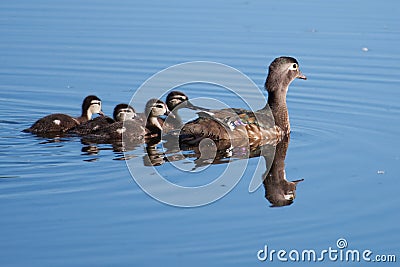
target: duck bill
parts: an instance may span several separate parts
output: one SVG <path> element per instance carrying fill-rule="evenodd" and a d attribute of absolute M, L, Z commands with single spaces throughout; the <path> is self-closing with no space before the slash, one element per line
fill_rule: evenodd
<path fill-rule="evenodd" d="M 299 79 L 307 80 L 307 77 L 302 73 L 300 71 L 297 77 Z"/>
<path fill-rule="evenodd" d="M 103 111 L 100 111 L 97 113 L 101 116 L 105 116 L 105 115 Z"/>
<path fill-rule="evenodd" d="M 211 110 L 206 108 L 205 108 L 194 105 L 189 101 L 187 101 L 186 108 L 188 108 L 194 110 L 209 111 Z"/>
<path fill-rule="evenodd" d="M 298 179 L 300 180 L 291 181 L 296 184 L 296 185 L 301 182 L 305 180 L 303 179 Z"/>

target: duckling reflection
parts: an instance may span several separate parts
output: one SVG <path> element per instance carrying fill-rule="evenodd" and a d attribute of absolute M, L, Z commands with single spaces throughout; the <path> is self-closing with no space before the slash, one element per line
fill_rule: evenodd
<path fill-rule="evenodd" d="M 177 153 L 165 151 L 165 147 L 162 149 L 157 147 L 161 142 L 162 141 L 158 138 L 152 138 L 154 139 L 146 140 L 146 145 L 145 149 L 146 151 L 146 155 L 144 155 L 143 160 L 145 166 L 159 166 L 165 163 L 166 162 L 179 161 L 185 159 L 185 158 L 186 157 L 179 153 Z"/>
<path fill-rule="evenodd" d="M 289 181 L 286 179 L 285 164 L 285 160 L 290 138 L 286 136 L 281 142 L 277 144 L 275 151 L 275 156 L 272 163 L 271 167 L 268 172 L 263 173 L 263 183 L 265 190 L 265 196 L 267 200 L 271 203 L 271 207 L 278 207 L 290 205 L 293 203 L 296 196 L 296 188 L 298 183 L 304 180 L 304 179 L 297 180 L 293 181 Z M 268 162 L 268 158 L 264 157 L 267 164 Z"/>

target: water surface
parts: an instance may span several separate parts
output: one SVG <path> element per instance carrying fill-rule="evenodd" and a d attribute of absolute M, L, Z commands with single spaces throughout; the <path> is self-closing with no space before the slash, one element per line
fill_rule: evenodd
<path fill-rule="evenodd" d="M 398 221 L 400 157 L 398 147 L 400 104 L 399 82 L 400 28 L 398 2 L 337 1 L 330 3 L 315 1 L 288 1 L 277 3 L 255 1 L 203 2 L 199 3 L 150 1 L 140 4 L 129 1 L 44 1 L 1 1 L 0 6 L 0 80 L 0 178 L 0 265 L 5 266 L 159 266 L 254 266 L 272 263 L 258 261 L 256 253 L 266 245 L 273 249 L 310 249 L 321 250 L 336 246 L 336 239 L 344 237 L 352 249 L 369 249 L 378 254 L 398 254 L 400 241 Z M 226 64 L 244 72 L 262 89 L 268 64 L 279 55 L 295 56 L 309 80 L 293 82 L 288 94 L 288 103 L 293 132 L 285 160 L 287 180 L 305 179 L 297 186 L 297 196 L 292 205 L 271 209 L 262 187 L 252 194 L 247 193 L 251 174 L 247 174 L 227 196 L 212 204 L 198 208 L 176 208 L 158 202 L 144 193 L 132 179 L 120 152 L 115 152 L 109 144 L 98 145 L 98 153 L 88 153 L 79 138 L 44 139 L 20 132 L 42 116 L 57 112 L 79 115 L 80 102 L 87 95 L 96 93 L 103 101 L 103 109 L 109 115 L 117 103 L 128 102 L 137 88 L 154 74 L 169 66 L 187 61 L 204 60 Z M 193 86 L 184 90 L 191 97 L 213 97 L 237 107 L 242 102 L 224 90 Z M 195 181 L 187 181 L 177 176 L 170 163 L 156 167 L 173 181 L 193 186 L 208 181 L 209 177 L 198 175 Z M 143 156 L 143 146 L 129 153 L 138 158 Z M 224 164 L 210 166 L 209 171 L 218 173 Z M 353 263 L 337 263 L 345 265 L 357 265 Z M 288 263 L 273 262 L 278 266 Z M 306 261 L 299 266 L 309 266 Z"/>

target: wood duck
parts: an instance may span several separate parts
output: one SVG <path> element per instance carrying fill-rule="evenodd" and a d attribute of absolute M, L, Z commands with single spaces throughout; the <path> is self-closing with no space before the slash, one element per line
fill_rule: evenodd
<path fill-rule="evenodd" d="M 166 98 L 166 102 L 167 106 L 170 111 L 174 116 L 170 116 L 167 120 L 163 120 L 162 124 L 163 126 L 163 132 L 166 133 L 171 131 L 180 129 L 182 125 L 182 120 L 178 113 L 179 110 L 183 108 L 188 108 L 188 109 L 204 111 L 209 111 L 209 109 L 204 108 L 193 105 L 189 100 L 188 96 L 184 93 L 180 91 L 171 91 Z"/>
<path fill-rule="evenodd" d="M 228 139 L 233 140 L 246 138 L 253 139 L 274 139 L 279 141 L 286 135 L 290 135 L 290 126 L 286 98 L 288 88 L 292 81 L 297 78 L 302 79 L 308 79 L 300 71 L 298 62 L 295 58 L 289 57 L 278 57 L 270 64 L 268 75 L 265 84 L 265 88 L 268 92 L 268 102 L 264 108 L 255 112 L 243 109 L 228 109 L 204 111 L 198 113 L 199 118 L 184 125 L 180 133 L 180 143 L 195 144 L 205 138 L 209 138 L 215 140 L 224 140 Z M 272 111 L 272 116 L 270 110 Z"/>
<path fill-rule="evenodd" d="M 147 102 L 145 110 L 146 124 L 146 138 L 161 137 L 163 130 L 163 121 L 158 119 L 161 116 L 166 115 L 172 118 L 175 118 L 175 114 L 171 113 L 167 106 L 163 101 L 156 99 L 151 99 Z"/>
<path fill-rule="evenodd" d="M 97 130 L 108 127 L 111 124 L 119 121 L 132 120 L 136 117 L 136 113 L 134 108 L 127 104 L 120 104 L 116 105 L 113 111 L 113 118 L 106 116 L 100 116 L 79 125 L 69 130 L 68 133 L 73 134 L 83 135 L 87 135 L 97 131 Z"/>
<path fill-rule="evenodd" d="M 37 121 L 29 128 L 23 130 L 24 132 L 28 132 L 36 134 L 57 133 L 65 133 L 70 129 L 92 119 L 92 114 L 97 114 L 104 115 L 101 109 L 101 101 L 98 97 L 93 95 L 89 95 L 83 100 L 82 107 L 82 113 L 80 117 L 75 118 L 65 114 L 60 114 L 60 113 L 48 115 L 42 118 Z"/>

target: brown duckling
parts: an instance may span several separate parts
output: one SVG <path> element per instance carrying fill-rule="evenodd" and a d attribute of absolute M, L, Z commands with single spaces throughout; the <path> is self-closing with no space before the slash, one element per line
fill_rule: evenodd
<path fill-rule="evenodd" d="M 101 101 L 98 97 L 93 95 L 89 95 L 83 100 L 82 107 L 82 113 L 80 117 L 75 118 L 65 114 L 54 114 L 48 115 L 42 118 L 37 121 L 29 128 L 23 130 L 24 132 L 28 132 L 36 134 L 57 133 L 65 133 L 70 129 L 92 119 L 92 114 L 97 114 L 104 115 L 101 109 Z"/>
<path fill-rule="evenodd" d="M 290 134 L 290 126 L 287 106 L 286 101 L 286 96 L 290 83 L 297 78 L 302 79 L 308 79 L 300 71 L 298 62 L 295 58 L 289 57 L 278 57 L 270 64 L 268 75 L 265 84 L 265 88 L 268 92 L 268 102 L 264 108 L 255 112 L 243 109 L 228 109 L 205 111 L 199 112 L 199 118 L 184 125 L 180 133 L 180 143 L 196 144 L 204 138 L 210 138 L 214 140 L 239 139 L 247 138 L 254 139 L 272 139 L 281 140 L 283 136 Z M 269 111 L 269 108 L 272 112 L 272 117 Z"/>
<path fill-rule="evenodd" d="M 69 130 L 68 133 L 73 134 L 83 135 L 87 135 L 95 132 L 100 129 L 105 128 L 118 121 L 132 120 L 136 117 L 136 113 L 134 108 L 127 104 L 122 103 L 117 105 L 116 105 L 113 111 L 113 119 L 107 116 L 103 116 L 97 117 L 91 120 L 77 126 Z"/>
<path fill-rule="evenodd" d="M 202 111 L 209 111 L 209 109 L 204 108 L 193 105 L 189 100 L 188 96 L 184 93 L 180 91 L 171 91 L 166 98 L 166 102 L 167 106 L 170 111 L 175 117 L 170 116 L 167 120 L 163 120 L 163 129 L 164 133 L 180 129 L 183 124 L 181 118 L 178 113 L 179 109 L 185 108 Z"/>

